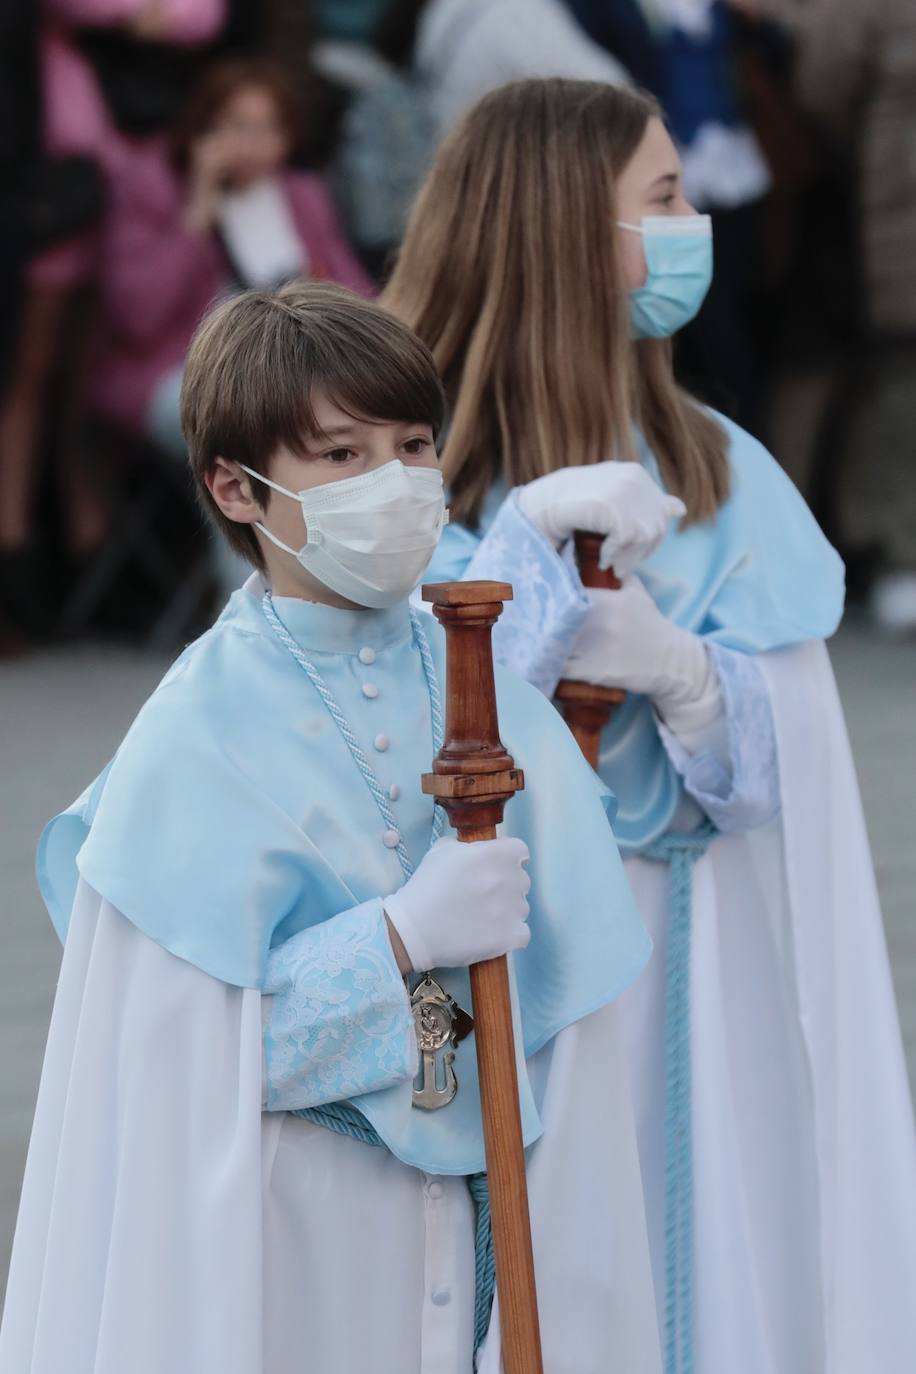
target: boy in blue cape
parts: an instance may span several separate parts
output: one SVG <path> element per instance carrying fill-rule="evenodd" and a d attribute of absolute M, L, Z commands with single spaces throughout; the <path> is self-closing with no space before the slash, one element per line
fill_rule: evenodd
<path fill-rule="evenodd" d="M 608 834 L 608 799 L 551 706 L 528 684 L 501 673 L 497 687 L 506 743 L 528 778 L 497 841 L 459 846 L 418 784 L 440 744 L 444 645 L 439 627 L 407 604 L 435 548 L 446 517 L 434 443 L 444 404 L 430 354 L 393 316 L 334 287 L 294 284 L 274 293 L 246 293 L 222 305 L 200 326 L 186 366 L 182 417 L 196 483 L 223 536 L 257 568 L 212 629 L 184 652 L 144 707 L 108 768 L 42 835 L 38 880 L 65 949 L 27 1167 L 0 1346 L 1 1374 L 118 1373 L 325 1374 L 466 1374 L 499 1370 L 498 1323 L 475 1272 L 476 1203 L 484 1161 L 473 1037 L 454 1046 L 455 1085 L 437 1078 L 441 1110 L 416 1106 L 417 1044 L 411 992 L 427 972 L 458 1006 L 469 1008 L 468 964 L 509 951 L 545 1361 L 552 1374 L 659 1374 L 660 1359 L 634 1128 L 613 1002 L 644 965 L 650 948 Z"/>

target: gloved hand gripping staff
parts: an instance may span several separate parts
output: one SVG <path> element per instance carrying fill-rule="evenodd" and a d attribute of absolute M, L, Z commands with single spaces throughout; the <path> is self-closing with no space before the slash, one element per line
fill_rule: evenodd
<path fill-rule="evenodd" d="M 557 686 L 555 698 L 561 705 L 565 719 L 583 754 L 593 769 L 597 771 L 599 762 L 601 733 L 615 708 L 625 700 L 626 692 L 620 689 L 564 679 Z M 573 535 L 577 564 L 584 587 L 617 590 L 622 585 L 612 566 L 603 570 L 598 563 L 604 536 L 579 530 Z"/>

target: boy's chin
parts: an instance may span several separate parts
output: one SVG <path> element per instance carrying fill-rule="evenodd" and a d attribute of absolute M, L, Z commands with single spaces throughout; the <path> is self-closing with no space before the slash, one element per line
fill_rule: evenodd
<path fill-rule="evenodd" d="M 335 592 L 321 582 L 299 564 L 290 559 L 292 567 L 283 566 L 278 561 L 270 560 L 267 571 L 266 578 L 275 597 L 288 597 L 305 600 L 344 610 L 361 611 L 369 609 L 364 605 L 353 601 Z"/>

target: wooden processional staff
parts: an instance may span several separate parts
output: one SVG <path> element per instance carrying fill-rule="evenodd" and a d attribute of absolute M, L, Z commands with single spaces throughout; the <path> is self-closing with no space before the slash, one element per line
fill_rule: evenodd
<path fill-rule="evenodd" d="M 507 959 L 503 956 L 472 965 L 470 974 L 504 1367 L 505 1374 L 543 1374 Z M 436 798 L 445 810 L 460 842 L 494 839 L 507 801 L 524 786 L 523 775 L 500 741 L 490 631 L 513 592 L 509 585 L 490 581 L 425 585 L 421 593 L 446 631 L 447 666 L 445 740 L 431 772 L 422 777 L 423 792 Z"/>
<path fill-rule="evenodd" d="M 590 765 L 597 771 L 599 762 L 601 733 L 615 708 L 624 701 L 627 692 L 616 688 L 607 688 L 587 683 L 564 679 L 557 686 L 555 697 L 562 707 L 566 722 Z M 617 590 L 622 584 L 612 568 L 601 569 L 599 562 L 603 536 L 578 530 L 574 536 L 576 558 L 583 585 L 587 588 Z"/>

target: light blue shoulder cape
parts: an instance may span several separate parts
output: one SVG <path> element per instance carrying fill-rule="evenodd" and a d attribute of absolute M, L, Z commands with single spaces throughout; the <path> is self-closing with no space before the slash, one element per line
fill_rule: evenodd
<path fill-rule="evenodd" d="M 672 530 L 637 572 L 661 610 L 673 621 L 725 650 L 754 655 L 833 634 L 841 618 L 844 600 L 844 569 L 839 557 L 826 540 L 799 493 L 766 449 L 737 425 L 717 415 L 729 439 L 731 495 L 712 521 Z M 497 576 L 514 583 L 516 594 L 493 638 L 497 648 L 554 634 L 555 663 L 552 681 L 560 677 L 571 645 L 587 611 L 588 601 L 570 561 L 561 562 L 502 487 L 492 490 L 478 530 L 455 523 L 446 528 L 427 580 Z M 619 802 L 614 833 L 623 850 L 639 850 L 669 829 L 681 794 L 681 780 L 661 741 L 652 708 L 646 697 L 631 694 L 604 730 L 599 772 Z M 638 457 L 661 486 L 655 457 L 640 437 Z M 560 604 L 565 612 L 554 619 L 544 609 Z M 539 663 L 550 661 L 550 644 L 539 653 Z M 502 655 L 516 667 L 514 652 Z"/>
<path fill-rule="evenodd" d="M 235 594 L 216 626 L 184 653 L 143 708 L 112 762 L 76 803 L 46 827 L 38 852 L 38 881 L 58 933 L 64 939 L 78 875 L 160 945 L 219 979 L 244 987 L 262 988 L 269 950 L 298 931 L 392 891 L 404 880 L 395 854 L 380 841 L 384 828 L 371 795 L 326 708 L 296 661 L 272 635 L 255 596 L 245 588 Z M 648 960 L 650 944 L 635 907 L 609 827 L 607 794 L 585 765 L 553 708 L 530 685 L 501 672 L 497 691 L 504 741 L 526 773 L 526 789 L 508 804 L 505 829 L 524 838 L 531 850 L 531 944 L 512 958 L 521 1041 L 529 1056 L 569 1024 L 618 996 Z M 428 695 L 406 605 L 382 612 L 350 613 L 284 600 L 282 618 L 336 692 L 368 754 L 380 719 L 391 736 L 390 748 L 375 758 L 403 781 L 398 816 L 410 856 L 416 865 L 429 844 L 432 810 L 418 783 L 433 755 Z M 355 1102 L 399 1158 L 433 1172 L 469 1173 L 484 1167 L 473 1036 L 458 1048 L 459 1095 L 448 1108 L 431 1114 L 411 1109 L 409 1082 L 361 1096 Z M 519 1064 L 526 1141 L 541 1132 L 535 1103 L 522 1058 Z M 376 653 L 371 673 L 380 695 L 372 702 L 359 695 L 359 650 L 368 644 Z M 444 637 L 437 623 L 424 616 L 439 681 L 445 686 Z M 464 1007 L 469 1006 L 468 970 L 450 970 L 441 979 Z"/>

